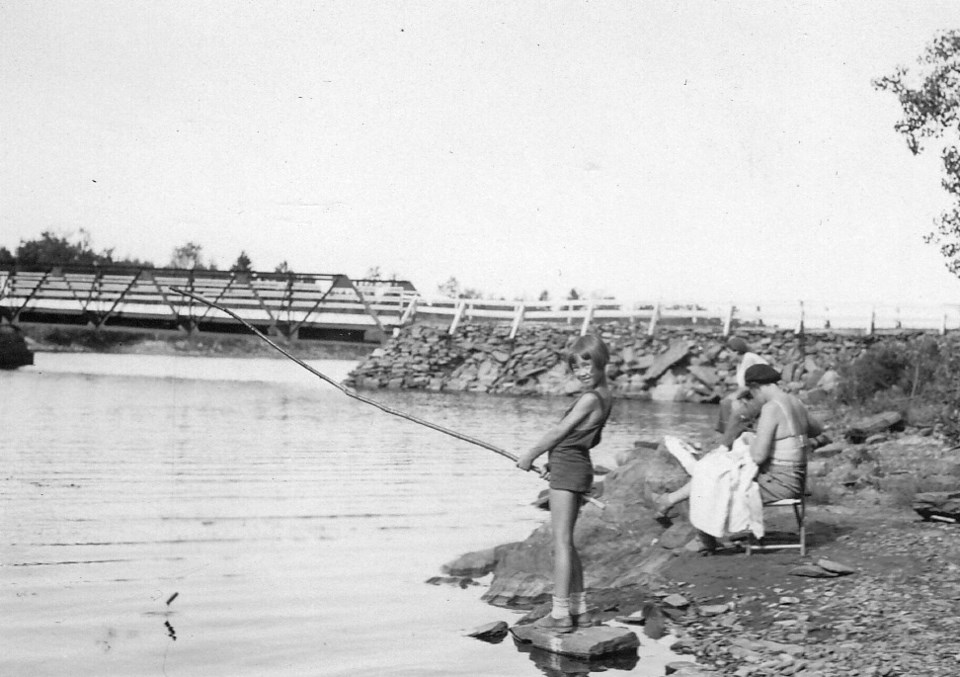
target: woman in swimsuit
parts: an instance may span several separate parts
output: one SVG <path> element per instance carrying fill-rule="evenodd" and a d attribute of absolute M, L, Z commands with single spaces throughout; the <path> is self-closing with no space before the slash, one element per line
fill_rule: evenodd
<path fill-rule="evenodd" d="M 559 422 L 549 428 L 536 444 L 518 460 L 517 467 L 528 471 L 536 458 L 549 451 L 548 472 L 544 473 L 550 483 L 549 502 L 554 543 L 554 583 L 552 612 L 536 622 L 539 627 L 560 632 L 570 632 L 576 627 L 588 627 L 594 623 L 586 605 L 582 564 L 573 539 L 574 529 L 580 508 L 592 488 L 594 474 L 589 450 L 600 442 L 601 432 L 611 410 L 612 398 L 605 371 L 609 356 L 608 348 L 598 336 L 586 335 L 579 338 L 570 349 L 568 363 L 584 391 Z"/>
<path fill-rule="evenodd" d="M 782 499 L 799 497 L 805 489 L 807 451 L 810 439 L 823 433 L 821 424 L 810 416 L 800 400 L 782 390 L 778 385 L 780 374 L 768 364 L 754 364 L 745 371 L 745 383 L 757 403 L 761 405 L 756 433 L 750 445 L 750 455 L 759 468 L 756 478 L 762 502 L 766 503 Z M 657 509 L 653 516 L 659 521 L 669 520 L 668 514 L 674 505 L 690 498 L 692 484 L 688 482 L 680 488 L 667 494 L 655 495 L 654 500 Z"/>
<path fill-rule="evenodd" d="M 794 396 L 783 391 L 777 384 L 780 380 L 780 374 L 770 366 L 757 364 L 748 368 L 744 379 L 753 396 L 762 406 L 755 435 L 750 447 L 751 456 L 759 468 L 757 478 L 763 503 L 802 496 L 805 485 L 807 454 L 810 439 L 823 433 L 821 424 L 809 415 L 804 405 Z"/>

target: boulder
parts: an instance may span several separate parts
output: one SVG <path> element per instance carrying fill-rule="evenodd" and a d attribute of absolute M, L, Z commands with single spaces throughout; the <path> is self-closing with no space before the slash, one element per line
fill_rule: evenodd
<path fill-rule="evenodd" d="M 688 368 L 689 373 L 706 386 L 712 388 L 718 384 L 720 380 L 715 368 L 707 366 L 693 365 Z"/>
<path fill-rule="evenodd" d="M 655 450 L 639 449 L 627 463 L 612 470 L 604 479 L 604 501 L 608 506 L 602 511 L 591 504 L 584 507 L 577 522 L 575 536 L 580 554 L 590 565 L 585 571 L 587 589 L 611 588 L 647 584 L 673 555 L 674 550 L 662 547 L 659 540 L 665 530 L 654 518 L 653 494 L 673 490 L 683 485 L 689 478 L 676 459 L 662 445 Z M 536 529 L 525 541 L 505 546 L 498 555 L 492 581 L 483 599 L 491 604 L 512 608 L 529 608 L 548 599 L 552 590 L 553 566 L 551 524 L 547 522 Z M 687 538 L 677 538 L 675 545 L 682 547 Z M 611 533 L 630 535 L 622 538 L 610 538 Z"/>
<path fill-rule="evenodd" d="M 666 616 L 661 608 L 655 604 L 648 603 L 643 606 L 641 611 L 644 621 L 644 634 L 654 640 L 659 639 L 667 633 L 667 621 Z"/>
<path fill-rule="evenodd" d="M 456 576 L 435 576 L 430 578 L 426 582 L 427 584 L 436 585 L 448 585 L 463 588 L 480 585 L 470 577 Z"/>
<path fill-rule="evenodd" d="M 690 661 L 675 661 L 668 663 L 665 667 L 665 675 L 672 675 L 675 677 L 713 677 L 718 674 L 714 670 L 706 668 Z"/>
<path fill-rule="evenodd" d="M 467 633 L 467 636 L 491 643 L 498 643 L 504 639 L 509 631 L 509 625 L 504 621 L 497 621 L 478 627 Z"/>
<path fill-rule="evenodd" d="M 450 562 L 442 565 L 441 570 L 444 574 L 451 576 L 480 577 L 490 573 L 496 565 L 496 548 L 490 548 L 485 550 L 467 553 Z"/>
<path fill-rule="evenodd" d="M 673 342 L 668 349 L 662 353 L 658 354 L 644 375 L 645 380 L 650 381 L 655 381 L 669 369 L 675 365 L 688 358 L 690 354 L 690 343 L 685 340 Z"/>
<path fill-rule="evenodd" d="M 838 388 L 841 380 L 839 373 L 835 370 L 831 369 L 826 371 L 816 384 L 818 388 L 828 393 L 832 392 Z"/>

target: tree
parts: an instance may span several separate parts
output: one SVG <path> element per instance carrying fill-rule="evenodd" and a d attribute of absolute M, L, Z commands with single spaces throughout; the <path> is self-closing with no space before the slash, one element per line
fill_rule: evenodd
<path fill-rule="evenodd" d="M 373 280 L 378 280 L 382 279 L 382 275 L 381 271 L 380 266 L 371 266 L 364 275 L 364 279 Z"/>
<path fill-rule="evenodd" d="M 24 265 L 38 265 L 42 266 L 57 265 L 92 265 L 98 262 L 97 254 L 91 249 L 89 234 L 81 229 L 75 242 L 71 243 L 66 236 L 58 235 L 50 231 L 44 231 L 38 240 L 21 241 L 16 254 L 17 262 Z M 105 252 L 108 261 L 111 252 Z"/>
<path fill-rule="evenodd" d="M 905 116 L 893 127 L 906 138 L 908 147 L 915 156 L 924 151 L 924 143 L 934 142 L 939 146 L 944 173 L 941 184 L 954 200 L 954 206 L 939 216 L 934 223 L 935 229 L 924 237 L 925 242 L 937 245 L 946 260 L 946 267 L 955 275 L 960 276 L 960 151 L 957 146 L 960 141 L 960 42 L 960 31 L 950 30 L 938 34 L 918 59 L 919 66 L 914 72 L 899 66 L 892 75 L 875 79 L 872 84 L 877 90 L 891 92 L 898 97 Z"/>
<path fill-rule="evenodd" d="M 442 294 L 451 298 L 468 299 L 479 299 L 483 296 L 481 291 L 471 288 L 462 288 L 456 277 L 452 276 L 446 281 L 438 286 L 438 291 Z"/>
<path fill-rule="evenodd" d="M 460 284 L 456 277 L 451 276 L 448 280 L 438 286 L 438 292 L 443 295 L 452 298 L 458 298 L 460 291 Z"/>
<path fill-rule="evenodd" d="M 274 270 L 275 273 L 284 274 L 288 274 L 294 272 L 290 268 L 288 262 L 284 260 L 277 265 Z"/>
<path fill-rule="evenodd" d="M 92 247 L 90 234 L 85 230 L 80 229 L 73 243 L 66 236 L 57 234 L 51 231 L 44 231 L 38 239 L 21 241 L 14 256 L 5 248 L 0 256 L 5 262 L 26 265 L 48 266 L 59 265 L 107 265 L 126 262 L 114 262 L 112 248 L 97 252 Z M 137 265 L 150 265 L 136 261 Z"/>
<path fill-rule="evenodd" d="M 170 261 L 170 266 L 174 268 L 191 269 L 203 269 L 202 246 L 193 242 L 187 242 L 187 243 L 174 249 Z"/>
<path fill-rule="evenodd" d="M 244 250 L 242 250 L 235 263 L 231 266 L 230 271 L 233 272 L 252 272 L 252 262 L 251 260 Z"/>
<path fill-rule="evenodd" d="M 0 263 L 42 267 L 72 265 L 83 266 L 100 265 L 104 266 L 113 265 L 134 266 L 144 268 L 153 268 L 153 263 L 130 258 L 114 259 L 114 248 L 108 248 L 98 252 L 93 249 L 91 237 L 86 230 L 80 229 L 74 241 L 67 236 L 45 230 L 38 239 L 21 241 L 14 254 L 5 247 L 0 247 Z"/>

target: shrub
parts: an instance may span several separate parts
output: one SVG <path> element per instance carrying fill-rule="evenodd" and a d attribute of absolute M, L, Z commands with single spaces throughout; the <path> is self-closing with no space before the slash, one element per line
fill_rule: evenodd
<path fill-rule="evenodd" d="M 873 346 L 851 363 L 842 365 L 839 370 L 841 381 L 836 397 L 845 404 L 864 404 L 878 393 L 898 386 L 902 391 L 906 373 L 910 364 L 906 348 L 900 342 L 893 344 L 880 344 Z"/>
<path fill-rule="evenodd" d="M 933 426 L 948 439 L 960 440 L 960 412 L 957 407 L 960 402 L 960 343 L 953 337 L 936 338 L 926 335 L 919 335 L 909 339 L 892 343 L 883 343 L 872 346 L 853 362 L 840 366 L 841 383 L 836 393 L 837 401 L 870 413 L 895 410 L 900 412 L 911 424 Z"/>

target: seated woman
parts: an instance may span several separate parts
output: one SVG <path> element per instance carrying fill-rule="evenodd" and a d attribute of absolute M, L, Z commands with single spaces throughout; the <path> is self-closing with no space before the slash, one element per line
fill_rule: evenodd
<path fill-rule="evenodd" d="M 806 408 L 798 398 L 782 390 L 777 384 L 780 380 L 780 374 L 768 365 L 753 365 L 746 371 L 745 380 L 754 398 L 763 404 L 757 425 L 756 434 L 750 446 L 750 455 L 759 468 L 756 480 L 759 486 L 762 502 L 767 503 L 783 499 L 800 497 L 805 487 L 807 453 L 810 445 L 809 440 L 823 433 L 821 424 L 809 414 Z"/>
<path fill-rule="evenodd" d="M 748 368 L 745 375 L 746 385 L 761 407 L 755 435 L 750 444 L 750 456 L 758 467 L 756 478 L 763 503 L 800 496 L 805 487 L 806 461 L 809 439 L 822 433 L 822 425 L 812 417 L 798 398 L 782 390 L 777 384 L 781 375 L 772 367 L 766 364 L 757 364 Z M 692 486 L 689 482 L 676 491 L 656 497 L 657 519 L 664 519 L 671 508 L 679 502 L 690 498 Z"/>

